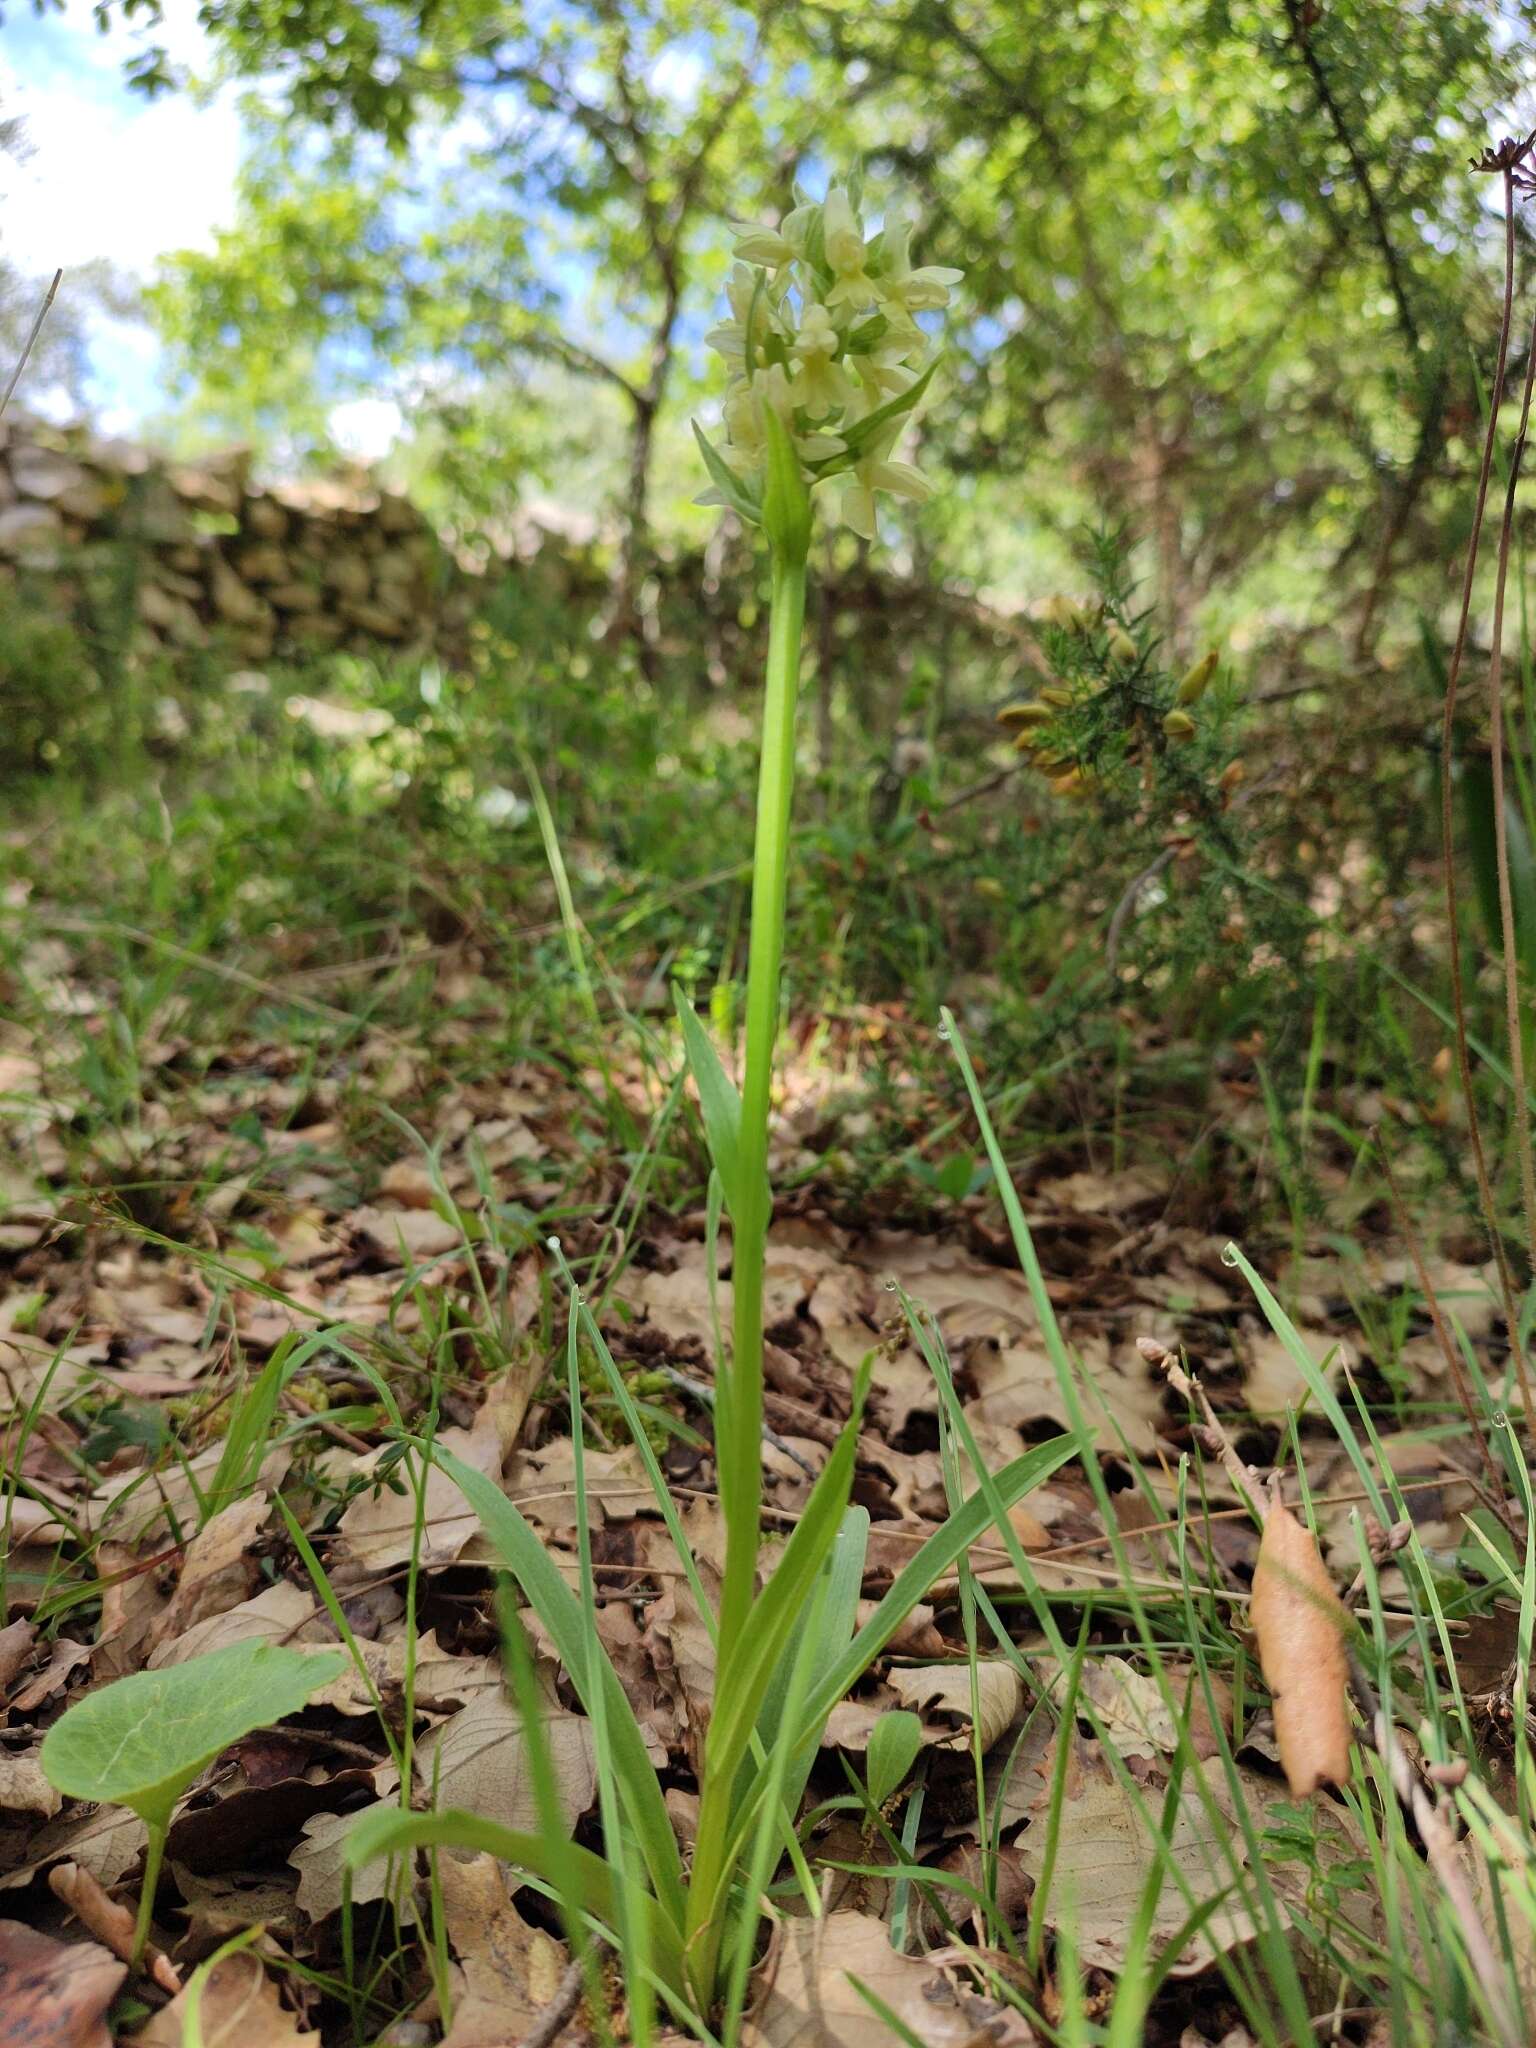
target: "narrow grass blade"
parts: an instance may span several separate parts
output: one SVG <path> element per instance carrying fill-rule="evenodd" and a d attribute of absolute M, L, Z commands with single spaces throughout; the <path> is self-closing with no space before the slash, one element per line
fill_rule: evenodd
<path fill-rule="evenodd" d="M 681 1857 L 660 1787 L 627 1696 L 605 1654 L 591 1654 L 596 1642 L 591 1622 L 534 1530 L 494 1482 L 438 1445 L 433 1450 L 434 1461 L 452 1479 L 475 1512 L 485 1532 L 546 1627 L 590 1718 L 589 1682 L 603 1686 L 608 1736 L 621 1796 L 664 1918 L 680 1931 L 685 1911 Z"/>

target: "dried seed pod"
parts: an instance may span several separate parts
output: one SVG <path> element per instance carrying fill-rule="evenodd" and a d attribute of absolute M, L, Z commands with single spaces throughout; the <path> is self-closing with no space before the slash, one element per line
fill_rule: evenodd
<path fill-rule="evenodd" d="M 1324 1783 L 1345 1783 L 1349 1772 L 1350 1723 L 1348 1714 L 1346 1637 L 1351 1625 L 1309 1530 L 1278 1501 L 1267 1515 L 1255 1573 L 1250 1618 L 1257 1641 L 1263 1675 L 1273 1697 L 1276 1738 L 1292 1796 L 1304 1798 Z"/>
<path fill-rule="evenodd" d="M 1048 722 L 1051 714 L 1047 704 L 1036 700 L 1011 703 L 1003 708 L 996 714 L 996 723 L 1009 729 L 1028 728 Z"/>
<path fill-rule="evenodd" d="M 1212 649 L 1200 658 L 1185 674 L 1179 683 L 1176 695 L 1177 704 L 1184 707 L 1199 702 L 1215 672 L 1219 658 L 1217 650 Z"/>
<path fill-rule="evenodd" d="M 1194 721 L 1187 711 L 1172 709 L 1166 713 L 1162 721 L 1163 731 L 1170 739 L 1182 741 L 1194 736 L 1196 728 Z"/>
<path fill-rule="evenodd" d="M 1246 765 L 1241 759 L 1234 759 L 1224 770 L 1219 780 L 1219 788 L 1224 793 L 1228 793 L 1239 785 L 1246 778 Z"/>

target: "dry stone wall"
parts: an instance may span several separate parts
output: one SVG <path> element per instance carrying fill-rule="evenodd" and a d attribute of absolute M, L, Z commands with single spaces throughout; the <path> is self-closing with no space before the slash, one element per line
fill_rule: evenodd
<path fill-rule="evenodd" d="M 62 609 L 68 609 L 71 573 L 94 553 L 114 549 L 128 566 L 126 582 L 143 640 L 171 648 L 221 647 L 244 663 L 335 647 L 455 652 L 470 610 L 470 583 L 410 500 L 377 486 L 365 473 L 293 484 L 255 485 L 244 450 L 180 465 L 134 445 L 9 414 L 0 424 L 0 583 L 24 576 L 32 588 L 56 578 Z"/>

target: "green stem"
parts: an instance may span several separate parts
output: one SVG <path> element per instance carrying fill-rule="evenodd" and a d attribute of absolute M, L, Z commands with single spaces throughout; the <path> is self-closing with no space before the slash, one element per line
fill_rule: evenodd
<path fill-rule="evenodd" d="M 754 857 L 737 1211 L 733 1216 L 733 1339 L 727 1441 L 720 1446 L 719 1483 L 726 1523 L 726 1552 L 720 1609 L 720 1666 L 723 1677 L 754 1596 L 760 1525 L 764 1266 L 771 1203 L 766 1166 L 774 1056 L 778 1029 L 800 653 L 806 589 L 806 562 L 773 550 L 772 595 Z"/>
<path fill-rule="evenodd" d="M 169 1826 L 149 1821 L 147 1825 L 146 1865 L 142 1881 L 130 1957 L 130 1968 L 135 1970 L 139 1967 L 148 1941 L 162 1860 Z"/>
<path fill-rule="evenodd" d="M 766 1239 L 771 1207 L 767 1160 L 774 1054 L 777 1037 L 795 751 L 795 725 L 806 580 L 805 555 L 775 547 L 772 559 L 772 599 L 756 827 L 737 1196 L 733 1211 L 733 1340 L 731 1364 L 716 1393 L 716 1460 L 727 1544 L 719 1609 L 716 1712 L 729 1693 L 755 1596 L 762 1494 L 763 1302 Z M 705 1771 L 689 1890 L 687 1964 L 690 1982 L 702 2013 L 713 2005 L 725 1917 L 710 1908 L 720 1897 L 731 1837 L 734 1772 Z"/>

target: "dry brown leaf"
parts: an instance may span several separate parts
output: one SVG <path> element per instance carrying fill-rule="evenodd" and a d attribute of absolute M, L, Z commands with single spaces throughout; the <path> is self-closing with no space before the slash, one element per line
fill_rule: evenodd
<path fill-rule="evenodd" d="M 1112 1354 L 1107 1338 L 1092 1330 L 1072 1332 L 1068 1346 L 1078 1370 L 1079 1399 L 1099 1449 L 1120 1450 L 1120 1431 L 1133 1450 L 1146 1455 L 1154 1450 L 1164 1415 L 1163 1385 L 1132 1345 L 1119 1345 Z M 991 1342 L 973 1344 L 966 1354 L 966 1366 L 976 1393 L 965 1405 L 966 1417 L 1021 1431 L 1044 1420 L 1054 1422 L 1064 1430 L 1071 1426 L 1071 1414 L 1054 1366 L 1041 1338 L 1032 1337 L 1000 1346 Z"/>
<path fill-rule="evenodd" d="M 1304 1798 L 1324 1783 L 1345 1783 L 1349 1773 L 1350 1725 L 1347 1704 L 1348 1669 L 1345 1643 L 1351 1625 L 1310 1532 L 1278 1501 L 1266 1517 L 1249 1615 L 1258 1644 L 1264 1677 L 1273 1697 L 1277 1741 L 1292 1796 Z"/>
<path fill-rule="evenodd" d="M 1103 1738 L 1121 1756 L 1151 1757 L 1174 1754 L 1186 1729 L 1196 1757 L 1207 1758 L 1218 1750 L 1202 1684 L 1189 1665 L 1166 1663 L 1163 1686 L 1122 1657 L 1108 1656 L 1085 1659 L 1079 1679 L 1079 1698 L 1091 1704 L 1103 1728 Z M 1065 1681 L 1053 1657 L 1040 1657 L 1034 1666 L 1052 1695 L 1060 1696 Z M 1231 1703 L 1225 1683 L 1213 1675 L 1212 1686 L 1219 1714 L 1230 1721 Z M 1164 1686 L 1174 1700 L 1174 1710 L 1166 1703 Z"/>
<path fill-rule="evenodd" d="M 434 1209 L 419 1207 L 386 1208 L 369 1206 L 353 1210 L 348 1220 L 355 1231 L 364 1234 L 382 1251 L 392 1257 L 418 1263 L 438 1257 L 463 1245 L 463 1235 L 459 1225 L 444 1220 Z"/>
<path fill-rule="evenodd" d="M 0 1890 L 23 1887 L 52 1862 L 67 1858 L 82 1864 L 106 1886 L 115 1885 L 139 1863 L 146 1845 L 147 1831 L 143 1820 L 124 1808 L 103 1807 L 81 1819 L 55 1820 L 36 1834 L 28 1845 L 27 1860 L 0 1876 Z"/>
<path fill-rule="evenodd" d="M 92 1646 L 61 1636 L 55 1641 L 46 1666 L 17 1690 L 9 1703 L 12 1713 L 21 1716 L 30 1715 L 64 1685 L 72 1671 L 82 1664 L 91 1662 Z"/>
<path fill-rule="evenodd" d="M 285 1581 L 280 1581 L 253 1598 L 195 1625 L 179 1638 L 162 1643 L 147 1660 L 150 1669 L 179 1664 L 196 1655 L 244 1641 L 267 1641 L 298 1649 L 335 1648 L 335 1638 L 323 1607 L 314 1596 Z"/>
<path fill-rule="evenodd" d="M 436 1806 L 463 1808 L 513 1829 L 535 1831 L 539 1824 L 520 1717 L 500 1691 L 484 1694 L 422 1737 L 416 1752 L 421 1783 L 429 1792 L 434 1788 Z M 590 1722 L 549 1703 L 544 1714 L 544 1732 L 564 1819 L 572 1826 L 592 1803 L 597 1785 Z"/>
<path fill-rule="evenodd" d="M 0 1919 L 0 2048 L 111 2048 L 105 2015 L 126 1975 L 126 1967 L 95 1943 L 61 1943 L 16 1921 Z"/>
<path fill-rule="evenodd" d="M 1119 1780 L 1090 1745 L 1081 1745 L 1082 1767 L 1069 1772 L 1055 1844 L 1049 1893 L 1035 1904 L 1051 1927 L 1069 1925 L 1082 1963 L 1113 1971 L 1123 1964 L 1127 1939 L 1154 1867 L 1162 1868 L 1162 1885 L 1149 1933 L 1154 1952 L 1185 1925 L 1192 1908 L 1228 1890 L 1247 1858 L 1242 1835 L 1221 1809 L 1213 1815 L 1193 1782 L 1186 1783 L 1165 1852 L 1158 1839 L 1164 1795 L 1151 1790 L 1137 1794 Z M 1227 1901 L 1217 1907 L 1179 1957 L 1171 1974 L 1189 1976 L 1209 1967 L 1216 1954 L 1253 1937 L 1253 1918 L 1240 1903 Z M 1023 1870 L 1038 1885 L 1043 1878 L 1050 1849 L 1047 1822 L 1038 1819 L 1024 1836 Z"/>
<path fill-rule="evenodd" d="M 818 1918 L 792 1918 L 782 1922 L 779 1942 L 763 1969 L 763 1998 L 743 2037 L 746 2048 L 894 2048 L 915 2035 L 928 2048 L 974 2048 L 979 2040 L 991 2048 L 1026 2048 L 1035 2037 L 1020 2015 L 969 1993 L 964 1977 L 937 1969 L 931 1960 L 898 1955 L 891 1947 L 886 1921 L 865 1913 L 835 1911 Z M 908 2032 L 898 2033 L 872 2009 L 849 1978 L 855 1978 L 878 1997 Z"/>
<path fill-rule="evenodd" d="M 49 1888 L 84 1927 L 124 1962 L 134 1961 L 135 1913 L 127 1906 L 112 1900 L 92 1873 L 75 1862 L 58 1863 L 49 1873 Z M 143 1960 L 155 1982 L 171 1996 L 181 1989 L 180 1978 L 166 1955 L 157 1948 L 146 1947 Z"/>
<path fill-rule="evenodd" d="M 969 1749 L 973 1705 L 972 1674 L 969 1663 L 896 1668 L 889 1673 L 888 1683 L 902 1705 L 928 1718 L 937 1715 L 951 1717 L 958 1724 L 950 1735 L 938 1739 L 935 1746 Z M 978 1659 L 975 1665 L 977 1725 L 982 1750 L 988 1750 L 1016 1717 L 1023 1700 L 1023 1683 L 1015 1666 L 1000 1659 Z"/>
<path fill-rule="evenodd" d="M 18 1619 L 0 1629 L 0 1694 L 2 1694 L 25 1664 L 31 1653 L 36 1634 L 33 1624 L 25 1619 Z"/>
<path fill-rule="evenodd" d="M 109 1529 L 114 1538 L 125 1543 L 180 1541 L 187 1528 L 196 1528 L 223 1452 L 223 1443 L 213 1443 L 183 1464 L 170 1464 L 146 1478 L 141 1469 L 112 1474 L 90 1495 L 90 1515 L 93 1527 Z M 270 1491 L 280 1483 L 292 1458 L 290 1449 L 277 1445 L 264 1454 L 256 1484 Z"/>
<path fill-rule="evenodd" d="M 1281 1338 L 1270 1330 L 1248 1334 L 1238 1341 L 1245 1363 L 1242 1399 L 1255 1416 L 1278 1416 L 1297 1406 L 1307 1397 L 1308 1387 L 1300 1368 Z M 1355 1351 L 1325 1330 L 1304 1328 L 1300 1333 L 1325 1380 L 1331 1385 L 1345 1366 L 1358 1363 Z"/>
<path fill-rule="evenodd" d="M 60 1812 L 62 1798 L 42 1772 L 35 1750 L 14 1755 L 0 1750 L 0 1812 L 32 1814 L 47 1821 Z"/>
<path fill-rule="evenodd" d="M 987 1757 L 985 1775 L 988 1817 L 1005 1831 L 1034 1816 L 1047 1797 L 1055 1730 L 1047 1715 L 1035 1710 L 1021 1715 L 1001 1736 Z"/>
<path fill-rule="evenodd" d="M 228 1611 L 247 1598 L 258 1576 L 252 1547 L 271 1510 L 267 1495 L 259 1490 L 215 1513 L 193 1536 L 187 1546 L 176 1591 L 164 1612 L 158 1617 L 151 1638 L 157 1644 L 184 1633 L 198 1623 Z"/>
<path fill-rule="evenodd" d="M 338 1528 L 350 1558 L 376 1572 L 407 1562 L 413 1551 L 417 1513 L 416 1487 L 407 1467 L 412 1454 L 389 1467 L 397 1492 L 381 1481 L 375 1491 L 361 1493 L 344 1512 Z M 427 1471 L 419 1560 L 423 1568 L 454 1563 L 478 1530 L 478 1521 L 453 1480 L 435 1465 Z M 511 1426 L 504 1404 L 488 1399 L 469 1430 L 450 1428 L 440 1432 L 439 1443 L 476 1470 L 499 1482 L 503 1461 L 522 1418 L 520 1411 Z M 360 1463 L 360 1470 L 370 1472 L 389 1451 L 387 1446 Z"/>
<path fill-rule="evenodd" d="M 281 2001 L 278 1985 L 269 1977 L 259 1957 L 246 1950 L 225 1958 L 215 1966 L 198 1991 L 189 1986 L 129 2038 L 130 2048 L 183 2048 L 188 2013 L 196 2000 L 204 2048 L 318 2048 L 320 2034 L 303 2028 L 295 2015 Z"/>
<path fill-rule="evenodd" d="M 300 1874 L 296 1902 L 300 1910 L 317 1922 L 339 1910 L 343 1899 L 346 1837 L 362 1818 L 386 1809 L 396 1810 L 397 1802 L 378 1800 L 348 1815 L 321 1814 L 304 1823 L 303 1838 L 287 1859 Z M 351 1879 L 351 1894 L 354 1904 L 366 1904 L 384 1897 L 389 1876 L 389 1858 L 382 1855 L 354 1870 Z M 405 1918 L 415 1918 L 414 1906 L 407 1897 L 402 1908 Z"/>
<path fill-rule="evenodd" d="M 524 1920 L 509 1897 L 501 1865 L 487 1854 L 465 1860 L 443 1855 L 437 1864 L 449 1939 L 460 1964 L 461 1981 L 454 1992 L 452 2023 L 440 2048 L 501 2048 L 523 2038 L 557 1994 L 566 1963 L 564 1945 Z"/>

